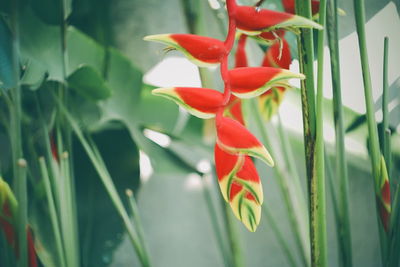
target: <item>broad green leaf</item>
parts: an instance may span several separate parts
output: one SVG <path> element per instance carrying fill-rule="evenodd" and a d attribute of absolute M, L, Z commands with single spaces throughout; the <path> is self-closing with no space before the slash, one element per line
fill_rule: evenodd
<path fill-rule="evenodd" d="M 79 217 L 81 253 L 84 266 L 108 266 L 112 260 L 112 254 L 114 249 L 121 242 L 123 234 L 125 230 L 123 224 L 110 199 L 103 185 L 97 175 L 91 163 L 80 145 L 75 141 L 74 150 L 74 162 L 76 182 Z M 121 127 L 113 130 L 106 130 L 93 135 L 93 139 L 98 147 L 120 196 L 123 200 L 127 187 L 137 193 L 139 182 L 139 155 L 137 146 L 132 140 L 128 131 Z"/>
<path fill-rule="evenodd" d="M 92 67 L 88 66 L 82 66 L 73 73 L 67 79 L 69 87 L 73 88 L 78 93 L 90 100 L 99 100 L 106 99 L 110 97 L 112 93 L 112 91 L 103 79 L 98 71 Z"/>
<path fill-rule="evenodd" d="M 60 25 L 63 20 L 66 20 L 71 13 L 72 9 L 72 0 L 65 0 L 61 1 L 47 0 L 36 0 L 34 1 L 30 1 L 30 5 L 40 19 L 44 22 L 48 24 L 56 25 Z M 66 5 L 66 10 L 64 11 L 65 15 L 62 19 L 61 12 L 61 8 L 65 1 Z"/>
<path fill-rule="evenodd" d="M 3 19 L 0 15 L 0 89 L 8 89 L 16 86 L 17 81 L 15 76 L 13 72 L 12 47 L 12 39 L 10 30 Z"/>

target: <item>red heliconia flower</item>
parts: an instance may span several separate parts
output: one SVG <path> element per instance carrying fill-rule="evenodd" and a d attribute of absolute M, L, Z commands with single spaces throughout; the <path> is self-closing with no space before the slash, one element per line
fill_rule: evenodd
<path fill-rule="evenodd" d="M 229 102 L 224 110 L 224 115 L 228 117 L 232 118 L 236 120 L 243 125 L 245 125 L 245 124 L 242 111 L 241 100 L 233 95 L 231 95 Z"/>
<path fill-rule="evenodd" d="M 255 38 L 259 41 L 268 45 L 270 45 L 274 43 L 277 39 L 283 38 L 286 32 L 284 29 L 279 29 L 271 31 L 263 32 L 257 36 Z"/>
<path fill-rule="evenodd" d="M 385 160 L 383 156 L 381 156 L 380 167 L 380 173 L 381 171 L 380 177 L 381 179 L 379 187 L 378 204 L 379 211 L 382 224 L 384 228 L 387 233 L 389 232 L 391 211 L 391 204 L 390 185 L 389 180 L 388 173 Z"/>
<path fill-rule="evenodd" d="M 229 153 L 234 154 L 244 154 L 250 156 L 256 157 L 262 160 L 269 165 L 273 167 L 274 162 L 271 156 L 267 150 L 257 138 L 250 132 L 240 123 L 233 119 L 221 116 L 223 114 L 217 114 L 216 119 L 217 143 L 221 149 Z"/>
<path fill-rule="evenodd" d="M 231 84 L 231 89 L 233 94 L 238 97 L 243 98 L 249 98 L 258 96 L 264 93 L 268 90 L 274 87 L 290 87 L 288 80 L 294 78 L 304 79 L 306 77 L 302 74 L 294 73 L 288 70 L 276 68 L 268 67 L 246 67 L 242 68 L 236 68 L 229 71 L 229 75 Z"/>
<path fill-rule="evenodd" d="M 3 231 L 7 242 L 10 246 L 10 247 L 14 249 L 16 257 L 19 257 L 18 247 L 14 225 L 18 206 L 17 201 L 8 184 L 0 177 L 0 231 Z M 29 227 L 27 227 L 27 243 L 28 253 L 29 267 L 37 267 L 36 253 L 32 236 Z"/>
<path fill-rule="evenodd" d="M 282 0 L 282 3 L 285 10 L 285 12 L 293 14 L 297 13 L 295 11 L 295 0 Z M 319 12 L 319 10 L 320 2 L 317 0 L 313 0 L 311 1 L 312 9 L 312 14 L 314 15 Z"/>
<path fill-rule="evenodd" d="M 219 64 L 221 60 L 227 53 L 224 43 L 218 39 L 190 34 L 160 34 L 147 36 L 143 40 L 160 42 L 168 45 L 171 47 L 180 51 L 190 60 L 195 64 L 201 67 L 205 67 L 214 65 Z"/>
<path fill-rule="evenodd" d="M 277 113 L 279 107 L 283 100 L 284 95 L 287 89 L 283 87 L 277 87 L 269 90 L 265 93 L 260 96 L 258 102 L 260 107 L 260 111 L 265 120 L 268 121 L 272 118 L 273 115 Z"/>
<path fill-rule="evenodd" d="M 264 32 L 270 31 L 278 29 L 286 29 L 293 30 L 297 28 L 309 28 L 322 29 L 322 26 L 309 19 L 292 14 L 265 9 L 259 9 L 255 7 L 245 6 L 237 6 L 235 16 L 237 28 L 249 35 L 258 35 Z"/>
<path fill-rule="evenodd" d="M 162 96 L 175 102 L 180 106 L 186 109 L 191 114 L 200 118 L 207 119 L 214 117 L 216 113 L 222 107 L 223 103 L 223 94 L 215 90 L 204 88 L 180 87 L 176 87 L 174 88 L 160 88 L 152 90 L 152 94 Z"/>
<path fill-rule="evenodd" d="M 276 40 L 270 48 L 266 51 L 262 64 L 262 66 L 267 67 L 273 67 L 278 68 L 289 69 L 292 59 L 289 45 L 285 38 L 280 39 L 282 40 Z"/>
<path fill-rule="evenodd" d="M 248 65 L 248 63 L 245 49 L 247 37 L 247 35 L 243 34 L 242 34 L 239 39 L 235 55 L 235 68 L 240 67 L 247 67 Z"/>
<path fill-rule="evenodd" d="M 230 205 L 236 217 L 243 222 L 246 227 L 252 232 L 254 232 L 260 221 L 261 215 L 261 206 L 263 202 L 263 192 L 260 179 L 254 164 L 249 156 L 239 155 L 233 155 L 222 150 L 216 143 L 214 152 L 216 171 L 221 192 L 224 198 Z"/>

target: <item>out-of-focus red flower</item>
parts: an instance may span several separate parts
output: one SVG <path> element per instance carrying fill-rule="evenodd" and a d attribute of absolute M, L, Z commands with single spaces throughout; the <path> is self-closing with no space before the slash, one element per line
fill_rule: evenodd
<path fill-rule="evenodd" d="M 190 60 L 195 64 L 199 66 L 205 67 L 215 65 L 220 63 L 222 58 L 228 53 L 223 42 L 217 39 L 208 37 L 195 35 L 191 34 L 160 34 L 156 35 L 145 36 L 144 40 L 158 42 L 163 43 L 171 47 L 180 51 Z"/>
<path fill-rule="evenodd" d="M 174 101 L 179 105 L 187 110 L 191 114 L 200 118 L 207 119 L 214 117 L 217 111 L 222 107 L 223 103 L 223 94 L 215 90 L 204 88 L 180 87 L 176 87 L 174 88 L 160 88 L 152 90 L 152 94 L 164 97 Z"/>

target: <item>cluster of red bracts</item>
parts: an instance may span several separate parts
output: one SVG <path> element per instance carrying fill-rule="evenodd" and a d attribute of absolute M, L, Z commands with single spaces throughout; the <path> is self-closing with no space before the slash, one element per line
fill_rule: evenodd
<path fill-rule="evenodd" d="M 229 19 L 229 28 L 226 40 L 222 41 L 213 38 L 188 34 L 166 34 L 146 36 L 145 40 L 161 42 L 181 52 L 192 62 L 201 67 L 220 65 L 221 77 L 225 84 L 223 93 L 213 89 L 203 88 L 178 87 L 172 88 L 161 88 L 153 90 L 153 94 L 165 97 L 175 102 L 193 115 L 205 119 L 215 118 L 217 140 L 215 146 L 215 165 L 221 191 L 224 198 L 231 206 L 234 213 L 250 231 L 255 231 L 261 217 L 261 205 L 263 201 L 263 192 L 260 179 L 251 157 L 256 157 L 272 167 L 274 162 L 266 148 L 245 126 L 241 110 L 240 99 L 256 97 L 269 94 L 276 88 L 290 88 L 288 80 L 293 78 L 304 79 L 304 75 L 287 71 L 291 59 L 288 45 L 285 40 L 279 41 L 284 36 L 285 30 L 294 31 L 298 28 L 305 27 L 321 29 L 320 25 L 310 20 L 292 14 L 247 6 L 237 6 L 235 0 L 226 0 Z M 244 47 L 247 35 L 273 44 L 266 54 L 262 67 L 248 67 Z M 241 31 L 236 57 L 236 68 L 229 70 L 227 62 L 237 30 Z"/>
<path fill-rule="evenodd" d="M 19 257 L 17 237 L 15 229 L 16 214 L 18 206 L 17 202 L 8 184 L 0 177 L 0 231 L 2 231 L 5 238 L 10 247 L 14 250 L 16 258 Z M 37 265 L 36 254 L 32 235 L 31 231 L 28 226 L 26 232 L 28 251 L 28 261 L 29 267 L 36 267 Z"/>

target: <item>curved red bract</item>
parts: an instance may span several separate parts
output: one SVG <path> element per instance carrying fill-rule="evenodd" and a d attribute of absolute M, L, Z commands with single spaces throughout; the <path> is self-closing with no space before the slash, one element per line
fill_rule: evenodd
<path fill-rule="evenodd" d="M 281 49 L 281 45 L 279 41 L 278 40 L 266 51 L 262 64 L 262 66 L 267 67 L 277 67 L 287 69 L 289 69 L 292 59 L 291 54 L 290 47 L 288 43 L 285 38 L 281 38 L 282 46 L 282 52 Z M 280 58 L 278 57 L 281 56 Z"/>
<path fill-rule="evenodd" d="M 229 75 L 231 83 L 231 91 L 238 93 L 248 92 L 262 87 L 276 75 L 282 71 L 278 68 L 266 67 L 245 67 L 243 68 L 236 68 L 229 71 Z"/>
<path fill-rule="evenodd" d="M 219 180 L 221 180 L 232 171 L 238 162 L 240 158 L 240 156 L 231 154 L 224 151 L 217 145 L 219 144 L 215 144 L 214 152 L 214 156 L 216 171 L 218 179 Z"/>
<path fill-rule="evenodd" d="M 223 94 L 215 90 L 203 88 L 180 87 L 176 87 L 175 91 L 184 102 L 188 105 L 202 112 L 211 113 L 215 113 L 219 110 L 223 103 Z"/>
<path fill-rule="evenodd" d="M 242 149 L 258 147 L 262 147 L 262 145 L 258 139 L 248 130 L 244 126 L 234 119 L 228 118 L 221 116 L 216 116 L 216 123 L 217 135 L 219 142 L 226 146 L 236 148 Z"/>
<path fill-rule="evenodd" d="M 223 42 L 217 39 L 208 37 L 195 35 L 191 34 L 171 34 L 170 37 L 175 41 L 182 47 L 190 54 L 195 58 L 201 61 L 209 63 L 216 63 L 220 62 L 222 58 L 227 52 Z"/>
<path fill-rule="evenodd" d="M 254 7 L 246 6 L 238 6 L 236 12 L 235 17 L 238 28 L 243 30 L 250 31 L 255 31 L 262 30 L 268 28 L 287 20 L 292 18 L 293 14 L 264 9 L 258 10 Z"/>

